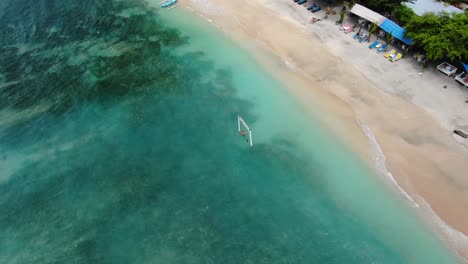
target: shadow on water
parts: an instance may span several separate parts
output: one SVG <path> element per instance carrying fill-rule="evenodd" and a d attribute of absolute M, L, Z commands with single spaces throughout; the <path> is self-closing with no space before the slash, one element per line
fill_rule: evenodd
<path fill-rule="evenodd" d="M 5 153 L 5 160 L 14 153 L 22 153 L 27 157 L 21 167 L 0 184 L 0 260 L 10 263 L 273 263 L 361 263 L 365 262 L 394 263 L 402 261 L 351 214 L 336 207 L 327 191 L 326 169 L 307 157 L 294 142 L 280 137 L 249 150 L 232 127 L 239 108 L 252 113 L 253 104 L 237 98 L 229 69 L 218 69 L 198 51 L 175 55 L 173 50 L 189 41 L 176 31 L 161 25 L 156 14 L 145 11 L 139 1 L 22 1 L 8 1 L 1 13 L 0 21 L 7 26 L 0 29 L 0 73 L 0 110 L 20 114 L 40 105 L 47 105 L 47 110 L 0 126 L 1 148 Z"/>
<path fill-rule="evenodd" d="M 46 1 L 35 2 L 31 6 L 28 1 L 17 2 L 11 1 L 1 21 L 9 27 L 2 28 L 0 57 L 3 63 L 1 71 L 9 85 L 3 88 L 0 94 L 1 108 L 12 107 L 24 109 L 45 101 L 53 101 L 53 111 L 59 114 L 67 111 L 75 105 L 85 101 L 104 100 L 127 95 L 150 84 L 159 83 L 164 87 L 172 91 L 176 88 L 173 84 L 183 87 L 179 82 L 187 79 L 187 71 L 181 69 L 169 51 L 161 52 L 161 48 L 171 49 L 187 42 L 176 30 L 163 28 L 156 16 L 145 13 L 135 16 L 119 16 L 119 11 L 132 7 L 131 3 L 116 1 L 85 1 L 84 6 L 57 1 L 52 5 Z M 17 7 L 29 6 L 25 9 Z"/>
<path fill-rule="evenodd" d="M 9 181 L 1 186 L 0 212 L 3 237 L 16 237 L 12 240 L 3 241 L 8 256 L 17 256 L 23 263 L 32 259 L 47 263 L 64 260 L 82 263 L 96 262 L 111 263 L 145 262 L 153 260 L 181 263 L 218 263 L 223 260 L 233 264 L 249 258 L 252 262 L 287 263 L 310 260 L 338 263 L 352 259 L 359 261 L 372 259 L 375 249 L 369 251 L 369 256 L 355 250 L 367 246 L 373 235 L 351 215 L 341 212 L 330 203 L 320 166 L 301 159 L 296 147 L 277 144 L 257 145 L 253 151 L 234 143 L 222 142 L 220 147 L 230 147 L 230 151 L 216 151 L 208 144 L 199 144 L 183 136 L 172 136 L 168 140 L 179 140 L 179 144 L 165 144 L 159 141 L 133 141 L 123 145 L 101 139 L 86 147 L 77 148 L 61 153 L 51 160 L 38 162 L 22 169 Z M 353 237 L 350 226 L 358 230 L 359 237 Z M 339 254 L 334 254 L 338 245 L 343 246 Z M 379 249 L 379 243 L 376 239 L 371 245 Z M 339 237 L 334 232 L 344 232 Z"/>

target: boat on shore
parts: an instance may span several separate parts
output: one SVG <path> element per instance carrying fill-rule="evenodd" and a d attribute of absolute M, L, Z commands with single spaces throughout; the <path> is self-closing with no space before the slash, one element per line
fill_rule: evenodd
<path fill-rule="evenodd" d="M 174 6 L 177 2 L 177 0 L 167 0 L 165 1 L 159 5 L 163 8 L 166 8 Z"/>

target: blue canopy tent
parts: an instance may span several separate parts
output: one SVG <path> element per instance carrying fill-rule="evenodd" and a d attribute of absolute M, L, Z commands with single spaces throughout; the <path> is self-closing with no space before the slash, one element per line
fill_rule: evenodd
<path fill-rule="evenodd" d="M 466 73 L 468 73 L 468 63 L 460 63 L 462 64 L 464 68 Z"/>
<path fill-rule="evenodd" d="M 411 45 L 413 42 L 413 40 L 405 37 L 406 31 L 395 23 L 389 19 L 359 4 L 355 4 L 350 12 L 355 14 L 371 22 L 376 24 L 383 30 L 392 35 L 407 45 Z"/>
<path fill-rule="evenodd" d="M 404 43 L 408 45 L 412 45 L 413 41 L 412 39 L 405 37 L 406 31 L 395 23 L 389 19 L 385 19 L 381 25 L 380 23 L 380 28 L 388 33 L 389 33 Z"/>

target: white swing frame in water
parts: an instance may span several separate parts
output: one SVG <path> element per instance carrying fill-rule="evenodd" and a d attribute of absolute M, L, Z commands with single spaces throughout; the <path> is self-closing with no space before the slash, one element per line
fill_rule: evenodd
<path fill-rule="evenodd" d="M 241 124 L 246 128 L 249 134 L 249 138 L 248 142 L 251 148 L 252 147 L 253 147 L 252 135 L 252 131 L 240 115 L 238 115 L 238 131 L 240 134 L 244 136 L 241 131 Z"/>

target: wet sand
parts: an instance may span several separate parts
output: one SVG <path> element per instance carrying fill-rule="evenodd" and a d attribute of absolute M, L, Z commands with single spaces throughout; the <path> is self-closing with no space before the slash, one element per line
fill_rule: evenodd
<path fill-rule="evenodd" d="M 386 92 L 384 84 L 375 82 L 376 78 L 363 74 L 358 65 L 338 56 L 332 47 L 325 45 L 316 34 L 309 32 L 308 28 L 316 25 L 305 25 L 290 17 L 278 13 L 268 7 L 271 1 L 223 0 L 193 0 L 182 3 L 183 8 L 187 8 L 206 18 L 241 46 L 251 52 L 256 59 L 282 81 L 303 105 L 317 112 L 317 108 L 309 103 L 311 98 L 320 102 L 323 112 L 316 113 L 346 145 L 350 145 L 371 167 L 376 167 L 372 144 L 360 126 L 359 122 L 370 128 L 385 156 L 386 165 L 391 175 L 382 175 L 385 182 L 399 194 L 403 189 L 410 197 L 401 194 L 402 199 L 406 199 L 436 232 L 445 241 L 464 258 L 468 259 L 468 204 L 468 152 L 462 145 L 456 142 L 446 126 L 433 114 L 402 97 Z M 334 24 L 335 19 L 325 22 Z M 392 174 L 396 182 L 392 182 Z"/>

